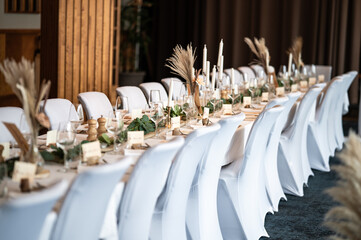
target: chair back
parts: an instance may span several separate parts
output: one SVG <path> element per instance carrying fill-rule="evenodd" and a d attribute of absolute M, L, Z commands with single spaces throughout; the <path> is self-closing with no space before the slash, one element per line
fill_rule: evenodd
<path fill-rule="evenodd" d="M 0 205 L 0 239 L 39 239 L 42 228 L 46 218 L 58 199 L 65 193 L 68 186 L 68 181 L 62 180 L 51 187 L 42 191 L 32 193 L 26 196 L 18 197 L 14 199 L 8 199 Z"/>
<path fill-rule="evenodd" d="M 47 116 L 48 116 L 50 123 L 50 129 L 57 129 L 59 124 L 62 122 L 65 122 L 71 120 L 79 120 L 79 118 L 76 111 L 74 106 L 69 100 L 65 99 L 57 98 L 53 98 L 55 99 L 47 99 L 44 111 Z M 41 105 L 43 105 L 45 101 L 41 101 Z"/>
<path fill-rule="evenodd" d="M 245 73 L 247 76 L 247 82 L 248 80 L 248 83 L 251 78 L 255 78 L 256 76 L 253 70 L 249 67 L 245 66 L 242 66 L 237 69 L 243 74 L 243 79 L 245 79 L 246 81 Z"/>
<path fill-rule="evenodd" d="M 10 132 L 8 130 L 3 123 L 4 122 L 14 123 L 20 130 L 23 129 L 29 129 L 28 124 L 27 124 L 23 109 L 18 107 L 0 107 L 0 142 L 7 142 L 14 141 L 14 139 Z M 19 126 L 22 125 L 24 126 Z"/>
<path fill-rule="evenodd" d="M 103 224 L 106 210 L 111 196 L 117 183 L 119 182 L 130 165 L 132 161 L 130 158 L 124 158 L 118 162 L 95 167 L 79 174 L 72 184 L 61 207 L 51 238 L 53 240 L 61 240 L 76 239 L 83 240 L 99 239 L 101 228 Z"/>
<path fill-rule="evenodd" d="M 158 82 L 146 82 L 148 83 L 143 83 L 139 85 L 139 86 L 143 92 L 149 104 L 150 98 L 150 94 L 151 90 L 159 90 L 160 92 L 160 97 L 162 102 L 167 101 L 168 99 L 168 95 L 164 88 L 162 84 Z"/>
<path fill-rule="evenodd" d="M 243 75 L 242 74 L 238 69 L 234 69 L 234 78 L 235 76 L 234 82 L 235 84 L 239 84 L 244 81 Z M 231 76 L 231 68 L 227 69 L 225 69 L 224 71 L 230 78 Z"/>
<path fill-rule="evenodd" d="M 315 68 L 317 79 L 319 75 L 324 75 L 324 80 L 325 82 L 329 82 L 331 80 L 332 72 L 332 66 L 316 65 L 315 64 Z M 311 72 L 312 68 L 312 65 L 305 65 L 306 68 L 308 72 Z"/>
<path fill-rule="evenodd" d="M 183 146 L 177 154 L 170 170 L 165 188 L 159 197 L 154 211 L 162 214 L 161 225 L 161 229 L 154 229 L 152 224 L 151 239 L 187 239 L 186 230 L 186 214 L 188 198 L 194 176 L 198 165 L 207 155 L 212 140 L 216 135 L 220 127 L 219 123 L 205 128 L 197 129 L 188 135 Z"/>
<path fill-rule="evenodd" d="M 165 88 L 167 92 L 169 92 L 170 84 L 171 80 L 173 80 L 173 92 L 172 96 L 174 100 L 181 98 L 186 93 L 186 89 L 184 84 L 180 79 L 173 77 L 171 78 L 163 78 L 161 81 Z"/>
<path fill-rule="evenodd" d="M 116 90 L 118 96 L 122 97 L 126 97 L 128 98 L 128 102 L 129 112 L 130 112 L 134 109 L 144 109 L 147 104 L 148 104 L 146 99 L 142 91 L 139 87 L 133 86 L 126 86 L 122 87 L 118 87 Z"/>
<path fill-rule="evenodd" d="M 256 76 L 257 76 L 260 71 L 263 71 L 264 73 L 264 68 L 262 66 L 254 64 L 255 65 L 251 65 L 250 67 L 254 72 Z"/>
<path fill-rule="evenodd" d="M 177 138 L 169 142 L 158 145 L 150 149 L 143 154 L 138 161 L 132 172 L 129 180 L 124 191 L 119 210 L 119 223 L 118 227 L 119 233 L 119 239 L 148 239 L 151 223 L 151 221 L 157 199 L 164 187 L 172 161 L 177 152 L 182 146 L 184 142 L 184 138 Z"/>
<path fill-rule="evenodd" d="M 242 113 L 235 116 L 224 119 L 219 121 L 220 129 L 214 137 L 208 152 L 207 157 L 202 160 L 195 174 L 187 204 L 187 227 L 192 238 L 193 239 L 222 239 L 221 231 L 219 226 L 217 208 L 217 194 L 219 177 L 222 166 L 225 160 L 225 156 L 230 144 L 235 131 L 245 118 L 245 114 Z"/>
<path fill-rule="evenodd" d="M 88 120 L 89 119 L 97 119 L 101 117 L 101 116 L 106 117 L 108 117 L 109 113 L 109 112 L 113 110 L 113 108 L 108 98 L 104 93 L 100 92 L 85 92 L 83 93 L 79 93 L 78 95 L 78 99 L 79 101 L 82 105 L 86 114 Z"/>

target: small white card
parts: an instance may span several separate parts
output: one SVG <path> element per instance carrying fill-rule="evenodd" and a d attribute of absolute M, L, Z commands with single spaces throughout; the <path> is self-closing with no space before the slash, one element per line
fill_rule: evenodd
<path fill-rule="evenodd" d="M 209 108 L 208 107 L 204 107 L 203 113 L 203 117 L 202 115 L 203 119 L 205 119 L 209 118 Z"/>
<path fill-rule="evenodd" d="M 177 128 L 180 128 L 180 116 L 176 117 L 171 118 L 171 130 L 173 130 Z"/>
<path fill-rule="evenodd" d="M 101 153 L 100 142 L 98 141 L 93 141 L 95 142 L 91 142 L 83 144 L 82 143 L 82 147 L 83 161 L 86 162 L 90 159 L 99 158 L 101 157 Z"/>
<path fill-rule="evenodd" d="M 137 118 L 142 118 L 142 109 L 133 109 L 131 113 L 132 120 L 136 119 Z"/>
<path fill-rule="evenodd" d="M 243 103 L 244 107 L 250 107 L 251 105 L 251 97 L 247 96 L 243 97 Z"/>
<path fill-rule="evenodd" d="M 232 105 L 230 104 L 223 104 L 223 114 L 226 115 L 232 115 Z"/>
<path fill-rule="evenodd" d="M 302 88 L 303 89 L 309 87 L 307 85 L 307 81 L 303 81 L 305 80 L 301 81 L 300 82 L 300 88 Z"/>
<path fill-rule="evenodd" d="M 2 154 L 2 156 L 4 159 L 8 159 L 10 156 L 10 143 L 8 142 L 3 142 L 1 143 L 0 144 L 1 145 L 4 147 Z"/>
<path fill-rule="evenodd" d="M 47 132 L 46 145 L 47 146 L 51 145 L 52 144 L 56 144 L 57 140 L 57 130 L 51 130 Z"/>
<path fill-rule="evenodd" d="M 30 183 L 32 182 L 35 177 L 37 167 L 36 164 L 25 162 L 16 161 L 14 167 L 13 175 L 12 176 L 12 180 L 16 182 L 20 182 L 22 178 L 28 178 Z"/>
<path fill-rule="evenodd" d="M 141 144 L 141 146 L 144 142 L 144 131 L 128 131 L 127 136 L 128 145 L 131 146 L 135 144 Z"/>
<path fill-rule="evenodd" d="M 276 96 L 284 96 L 284 91 L 285 93 L 284 87 L 277 87 L 276 90 Z"/>
<path fill-rule="evenodd" d="M 268 102 L 269 98 L 269 93 L 267 92 L 263 92 L 262 95 L 262 100 L 260 101 L 264 102 Z"/>
<path fill-rule="evenodd" d="M 310 77 L 309 80 L 309 86 L 311 86 L 315 84 L 316 84 L 316 78 L 314 77 Z"/>
<path fill-rule="evenodd" d="M 319 83 L 323 83 L 325 80 L 325 76 L 321 74 L 322 75 L 318 75 L 318 81 Z"/>
<path fill-rule="evenodd" d="M 292 84 L 291 87 L 291 92 L 297 92 L 298 90 L 298 85 L 296 84 Z"/>

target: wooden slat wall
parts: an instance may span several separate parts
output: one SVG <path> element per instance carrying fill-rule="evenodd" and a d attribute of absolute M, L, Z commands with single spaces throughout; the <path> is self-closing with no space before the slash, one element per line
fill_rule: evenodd
<path fill-rule="evenodd" d="M 84 0 L 59 0 L 59 22 L 58 37 L 59 41 L 58 54 L 58 97 L 68 99 L 74 103 L 77 103 L 77 96 L 79 92 L 94 91 L 99 91 L 104 93 L 110 97 L 111 93 L 114 89 L 111 82 L 112 76 L 112 69 L 113 23 L 112 19 L 114 8 L 114 0 L 98 0 L 94 1 Z"/>

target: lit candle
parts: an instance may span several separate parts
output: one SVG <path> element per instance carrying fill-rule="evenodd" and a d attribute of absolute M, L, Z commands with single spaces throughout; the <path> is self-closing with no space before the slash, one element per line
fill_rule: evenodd
<path fill-rule="evenodd" d="M 212 89 L 214 92 L 215 88 L 215 82 L 216 70 L 216 66 L 214 65 L 212 72 Z"/>
<path fill-rule="evenodd" d="M 170 108 L 172 100 L 173 88 L 173 78 L 170 83 L 169 91 L 168 100 L 168 105 Z"/>
<path fill-rule="evenodd" d="M 207 64 L 206 66 L 207 58 L 207 51 L 206 44 L 204 45 L 203 54 L 203 69 L 202 71 L 204 75 L 206 72 Z"/>
<path fill-rule="evenodd" d="M 234 68 L 231 68 L 231 86 L 233 90 L 234 87 Z"/>
<path fill-rule="evenodd" d="M 289 76 L 291 75 L 291 71 L 292 59 L 292 53 L 290 53 L 289 56 L 288 68 L 288 72 Z"/>
<path fill-rule="evenodd" d="M 218 75 L 219 81 L 222 81 L 223 77 L 223 70 L 224 56 L 221 56 L 221 59 L 219 69 Z"/>
<path fill-rule="evenodd" d="M 218 57 L 217 66 L 220 70 L 221 62 L 221 58 L 223 54 L 223 39 L 221 39 L 221 41 L 219 45 L 219 50 Z"/>
<path fill-rule="evenodd" d="M 210 61 L 207 61 L 206 64 L 206 87 L 209 87 L 210 83 L 210 77 L 209 79 L 210 71 Z"/>

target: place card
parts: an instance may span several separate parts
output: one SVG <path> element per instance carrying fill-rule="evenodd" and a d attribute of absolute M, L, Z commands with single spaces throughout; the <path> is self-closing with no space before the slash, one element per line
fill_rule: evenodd
<path fill-rule="evenodd" d="M 251 105 L 251 97 L 247 96 L 243 97 L 243 104 L 245 108 L 249 108 Z"/>
<path fill-rule="evenodd" d="M 131 113 L 131 119 L 133 120 L 137 118 L 142 118 L 142 109 L 133 109 Z"/>
<path fill-rule="evenodd" d="M 285 91 L 284 87 L 277 87 L 276 90 L 276 96 L 284 96 Z"/>
<path fill-rule="evenodd" d="M 177 128 L 180 128 L 180 116 L 175 117 L 171 118 L 171 130 L 173 130 Z"/>
<path fill-rule="evenodd" d="M 308 87 L 307 84 L 308 84 L 307 81 L 303 80 L 301 81 L 300 82 L 300 88 L 303 89 L 307 88 Z"/>
<path fill-rule="evenodd" d="M 2 154 L 2 156 L 4 159 L 8 159 L 10 156 L 10 143 L 8 142 L 3 142 L 1 143 L 0 144 L 1 145 L 4 147 Z"/>
<path fill-rule="evenodd" d="M 20 131 L 15 124 L 6 122 L 3 122 L 3 123 L 12 135 L 18 144 L 19 148 L 25 153 L 29 150 L 29 146 L 26 140 L 23 135 Z"/>
<path fill-rule="evenodd" d="M 54 144 L 56 144 L 57 140 L 57 130 L 51 130 L 47 132 L 46 145 L 47 146 Z"/>
<path fill-rule="evenodd" d="M 144 131 L 128 131 L 127 136 L 127 140 L 128 144 L 130 147 L 135 144 L 141 144 L 141 146 L 144 142 Z"/>
<path fill-rule="evenodd" d="M 309 80 L 309 86 L 314 86 L 312 85 L 316 84 L 316 78 L 314 77 L 310 77 Z"/>
<path fill-rule="evenodd" d="M 264 102 L 268 102 L 269 100 L 269 93 L 267 92 L 263 92 L 262 95 L 261 101 Z"/>
<path fill-rule="evenodd" d="M 321 75 L 318 75 L 318 81 L 319 83 L 323 83 L 325 81 L 325 77 L 322 73 Z"/>
<path fill-rule="evenodd" d="M 291 92 L 297 92 L 298 90 L 298 84 L 292 84 L 291 87 Z"/>
<path fill-rule="evenodd" d="M 85 162 L 92 161 L 95 159 L 99 159 L 101 156 L 101 152 L 100 143 L 99 141 L 96 141 L 87 143 L 81 145 L 82 147 L 83 161 Z"/>
<path fill-rule="evenodd" d="M 232 115 L 232 105 L 230 104 L 223 104 L 223 114 L 226 115 Z"/>
<path fill-rule="evenodd" d="M 209 118 L 209 108 L 208 107 L 204 107 L 203 114 L 202 118 L 205 119 Z"/>
<path fill-rule="evenodd" d="M 12 180 L 16 182 L 20 182 L 22 178 L 23 179 L 29 179 L 30 184 L 31 183 L 35 177 L 37 167 L 36 164 L 32 163 L 26 162 L 15 161 L 14 169 L 13 171 Z"/>

